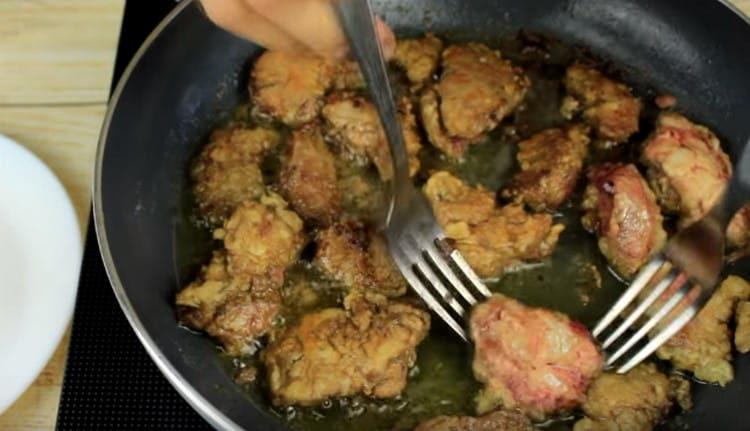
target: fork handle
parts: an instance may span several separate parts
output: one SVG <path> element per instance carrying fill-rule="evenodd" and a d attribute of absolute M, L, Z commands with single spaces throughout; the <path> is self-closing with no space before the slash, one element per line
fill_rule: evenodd
<path fill-rule="evenodd" d="M 375 23 L 375 17 L 369 0 L 334 0 L 334 5 L 337 15 L 349 42 L 351 51 L 358 63 L 369 89 L 383 126 L 390 150 L 394 173 L 394 185 L 405 184 L 409 181 L 408 170 L 408 157 L 390 82 L 388 76 L 385 61 L 377 34 Z"/>

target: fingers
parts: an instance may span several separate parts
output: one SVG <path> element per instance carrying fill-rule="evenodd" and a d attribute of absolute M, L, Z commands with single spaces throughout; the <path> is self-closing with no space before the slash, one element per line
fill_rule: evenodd
<path fill-rule="evenodd" d="M 200 0 L 207 15 L 215 24 L 236 35 L 253 41 L 269 49 L 296 52 L 303 51 L 307 48 L 282 29 L 259 14 L 244 0 Z"/>
<path fill-rule="evenodd" d="M 282 50 L 293 52 L 310 51 L 329 58 L 343 58 L 349 53 L 348 44 L 339 24 L 330 0 L 202 0 L 203 6 L 209 18 L 219 26 L 237 35 L 251 40 L 269 49 Z M 391 58 L 395 53 L 396 40 L 392 31 L 384 21 L 377 17 L 376 27 L 386 58 Z"/>
<path fill-rule="evenodd" d="M 348 45 L 339 24 L 330 0 L 245 0 L 256 12 L 286 31 L 295 39 L 312 51 L 322 56 L 334 58 L 344 57 L 348 51 Z"/>
<path fill-rule="evenodd" d="M 395 55 L 396 45 L 396 39 L 395 35 L 392 30 L 380 17 L 376 17 L 376 27 L 377 33 L 381 43 L 383 49 L 383 53 L 386 59 L 391 59 Z"/>

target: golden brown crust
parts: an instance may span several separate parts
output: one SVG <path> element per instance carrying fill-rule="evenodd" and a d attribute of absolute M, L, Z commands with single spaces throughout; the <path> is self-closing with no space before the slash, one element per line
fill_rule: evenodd
<path fill-rule="evenodd" d="M 500 53 L 478 43 L 450 45 L 443 52 L 442 57 L 443 71 L 436 88 L 440 98 L 440 113 L 444 127 L 449 135 L 464 139 L 473 140 L 492 129 L 521 103 L 531 83 L 521 69 L 513 66 L 509 61 L 502 59 Z"/>
<path fill-rule="evenodd" d="M 385 240 L 382 236 L 364 228 L 360 225 L 353 223 L 337 223 L 326 229 L 318 232 L 316 239 L 318 249 L 315 257 L 314 262 L 330 279 L 340 283 L 349 290 L 364 289 L 390 297 L 397 297 L 405 294 L 408 286 L 400 272 L 396 267 L 389 254 Z"/>
<path fill-rule="evenodd" d="M 247 352 L 252 341 L 266 333 L 270 328 L 279 311 L 281 303 L 277 290 L 272 288 L 233 276 L 227 268 L 226 252 L 215 252 L 210 263 L 203 267 L 197 279 L 177 294 L 176 301 L 179 316 L 182 323 L 196 330 L 203 330 L 220 342 L 228 354 L 237 355 Z"/>
<path fill-rule="evenodd" d="M 535 419 L 541 419 L 552 413 L 570 410 L 583 401 L 590 381 L 600 373 L 603 363 L 603 358 L 587 329 L 581 324 L 571 320 L 564 314 L 545 309 L 528 307 L 513 299 L 497 294 L 474 308 L 470 317 L 471 336 L 475 345 L 473 368 L 475 377 L 485 385 L 478 398 L 478 412 L 486 412 L 500 406 L 510 409 L 518 409 Z"/>
<path fill-rule="evenodd" d="M 341 196 L 336 169 L 336 162 L 333 155 L 328 149 L 317 126 L 309 125 L 292 132 L 289 151 L 282 163 L 282 169 L 280 177 L 280 189 L 292 207 L 302 218 L 312 220 L 315 224 L 326 226 L 332 223 L 338 216 L 341 210 Z"/>
<path fill-rule="evenodd" d="M 442 40 L 429 33 L 422 38 L 408 39 L 399 40 L 397 44 L 394 60 L 401 67 L 406 71 L 407 78 L 413 84 L 413 88 L 419 88 L 426 82 L 432 78 L 436 71 L 440 61 L 440 57 L 443 45 Z"/>
<path fill-rule="evenodd" d="M 421 93 L 419 102 L 421 120 L 429 141 L 435 147 L 452 159 L 460 160 L 471 142 L 468 140 L 450 136 L 444 129 L 440 116 L 438 92 L 433 87 L 428 87 Z"/>
<path fill-rule="evenodd" d="M 732 341 L 728 323 L 734 314 L 736 303 L 750 299 L 750 284 L 738 276 L 729 276 L 723 282 L 708 302 L 693 320 L 688 323 L 684 328 L 657 351 L 657 356 L 662 359 L 671 361 L 676 368 L 692 372 L 696 378 L 723 386 L 733 380 L 734 374 L 731 362 Z"/>
<path fill-rule="evenodd" d="M 574 111 L 581 110 L 584 121 L 593 127 L 599 137 L 614 144 L 625 142 L 634 133 L 638 131 L 640 114 L 642 107 L 640 100 L 633 96 L 631 90 L 624 85 L 606 77 L 600 72 L 594 68 L 579 64 L 575 64 L 568 67 L 563 83 L 570 96 L 563 103 L 562 112 L 564 116 L 571 118 Z"/>
<path fill-rule="evenodd" d="M 669 379 L 657 370 L 653 363 L 646 363 L 638 366 L 625 374 L 605 373 L 593 382 L 587 394 L 587 398 L 583 406 L 583 410 L 586 416 L 575 424 L 574 431 L 607 431 L 611 430 L 634 431 L 650 431 L 657 425 L 668 412 L 672 404 L 670 397 L 671 389 Z"/>
<path fill-rule="evenodd" d="M 322 58 L 311 54 L 289 53 L 278 51 L 265 51 L 256 61 L 251 72 L 251 94 L 256 106 L 262 113 L 270 116 L 290 126 L 298 126 L 311 121 L 318 115 L 323 104 L 323 97 L 333 82 L 335 67 L 328 63 Z"/>
<path fill-rule="evenodd" d="M 550 214 L 528 214 L 521 205 L 513 204 L 497 209 L 494 203 L 494 194 L 481 187 L 470 187 L 448 172 L 440 171 L 432 175 L 425 184 L 423 190 L 432 207 L 438 221 L 447 236 L 454 244 L 478 275 L 485 277 L 499 276 L 507 269 L 528 260 L 536 260 L 551 254 L 564 227 L 560 224 L 554 224 Z"/>
<path fill-rule="evenodd" d="M 532 431 L 535 429 L 529 419 L 521 413 L 515 411 L 499 410 L 480 417 L 460 416 L 439 416 L 422 423 L 413 431 Z"/>
<path fill-rule="evenodd" d="M 246 128 L 233 126 L 213 131 L 208 144 L 204 147 L 192 166 L 190 172 L 194 185 L 194 192 L 200 212 L 212 224 L 220 224 L 244 201 L 256 199 L 265 192 L 263 180 L 259 164 L 265 154 L 280 142 L 279 134 L 273 130 L 262 128 Z"/>
<path fill-rule="evenodd" d="M 741 301 L 737 306 L 735 315 L 736 327 L 734 337 L 734 343 L 737 350 L 741 353 L 746 353 L 750 352 L 750 302 L 746 301 Z"/>
<path fill-rule="evenodd" d="M 254 284 L 265 284 L 275 287 L 282 285 L 285 268 L 294 262 L 305 243 L 302 220 L 292 211 L 287 208 L 287 203 L 278 195 L 270 193 L 263 196 L 257 201 L 246 202 L 238 208 L 226 222 L 223 228 L 215 231 L 215 238 L 223 240 L 227 251 L 229 271 L 236 277 L 253 280 Z"/>
<path fill-rule="evenodd" d="M 586 213 L 581 221 L 588 230 L 597 233 L 599 248 L 618 273 L 625 277 L 632 277 L 640 267 L 662 248 L 666 240 L 666 234 L 662 225 L 662 217 L 654 195 L 634 165 L 604 164 L 593 167 L 589 173 L 589 184 L 586 189 L 582 207 Z"/>
<path fill-rule="evenodd" d="M 389 398 L 399 395 L 407 383 L 407 373 L 416 360 L 416 347 L 426 335 L 429 328 L 429 314 L 410 305 L 388 302 L 380 295 L 370 295 L 366 298 L 357 293 L 346 298 L 345 309 L 331 308 L 305 315 L 299 323 L 273 334 L 271 342 L 261 355 L 266 367 L 273 403 L 277 405 L 315 405 L 329 398 L 361 394 L 375 398 Z"/>
<path fill-rule="evenodd" d="M 371 162 L 376 166 L 383 180 L 389 180 L 392 175 L 392 168 L 389 147 L 376 110 L 374 105 L 363 97 L 352 93 L 341 92 L 330 94 L 322 113 L 327 125 L 326 135 L 329 139 L 338 144 L 346 158 L 362 165 Z M 419 170 L 419 161 L 416 155 L 422 146 L 416 128 L 416 123 L 410 102 L 405 97 L 400 104 L 401 121 L 407 153 L 409 157 L 409 169 L 411 176 Z"/>
<path fill-rule="evenodd" d="M 732 173 L 732 166 L 728 157 L 721 148 L 718 138 L 708 129 L 692 122 L 680 114 L 665 111 L 659 116 L 655 130 L 644 144 L 641 160 L 648 168 L 647 174 L 661 205 L 667 211 L 677 213 L 681 216 L 680 225 L 685 226 L 699 219 L 708 212 L 719 199 Z"/>
<path fill-rule="evenodd" d="M 727 247 L 735 249 L 740 249 L 750 246 L 750 204 L 746 204 L 732 218 L 726 232 Z"/>
<path fill-rule="evenodd" d="M 502 191 L 503 197 L 524 203 L 536 211 L 553 210 L 559 207 L 572 193 L 581 175 L 584 159 L 588 152 L 589 141 L 587 128 L 580 125 L 574 125 L 564 129 L 558 128 L 544 130 L 519 143 L 519 150 L 517 157 L 521 170 Z"/>

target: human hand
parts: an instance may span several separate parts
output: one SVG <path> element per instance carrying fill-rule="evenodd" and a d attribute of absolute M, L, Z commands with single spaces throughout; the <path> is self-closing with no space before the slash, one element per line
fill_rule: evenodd
<path fill-rule="evenodd" d="M 307 52 L 311 51 L 328 58 L 342 58 L 349 52 L 348 44 L 332 6 L 332 0 L 200 0 L 206 13 L 211 20 L 221 27 L 237 35 L 253 41 L 269 49 L 291 52 Z M 392 57 L 396 43 L 393 31 L 378 17 L 376 25 L 386 58 Z"/>

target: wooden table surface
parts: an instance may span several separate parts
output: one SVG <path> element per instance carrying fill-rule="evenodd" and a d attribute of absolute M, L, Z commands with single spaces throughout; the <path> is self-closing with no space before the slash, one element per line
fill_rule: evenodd
<path fill-rule="evenodd" d="M 88 218 L 95 149 L 108 97 L 123 8 L 125 0 L 0 0 L 0 132 L 26 146 L 47 163 L 63 183 L 73 201 L 84 234 Z M 54 429 L 69 339 L 66 335 L 51 360 L 30 388 L 0 418 L 0 431 Z"/>
<path fill-rule="evenodd" d="M 123 8 L 125 0 L 0 0 L 0 133 L 11 137 L 29 148 L 46 162 L 59 177 L 73 200 L 84 233 L 88 219 L 93 163 L 97 140 L 106 105 Z M 54 429 L 68 344 L 67 335 L 47 366 L 33 384 L 10 409 L 0 416 L 0 430 L 6 431 Z M 750 14 L 750 0 L 731 0 L 744 12 Z"/>

